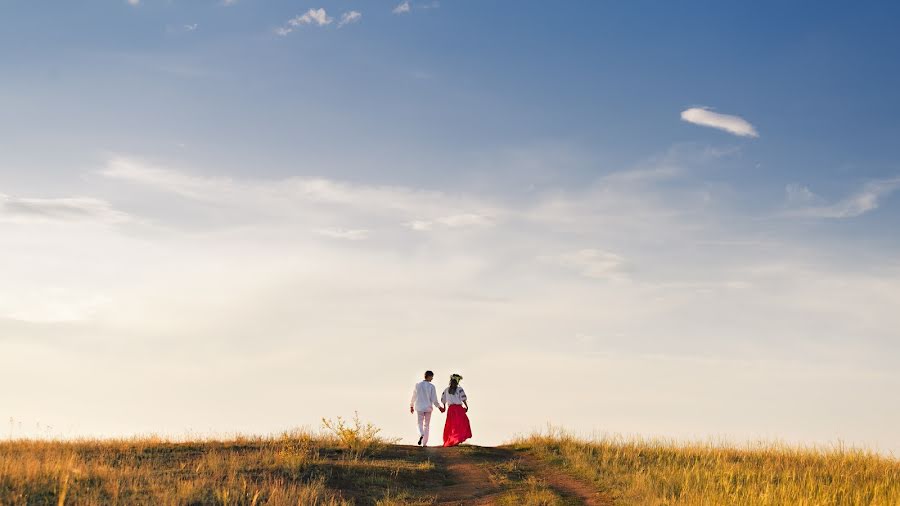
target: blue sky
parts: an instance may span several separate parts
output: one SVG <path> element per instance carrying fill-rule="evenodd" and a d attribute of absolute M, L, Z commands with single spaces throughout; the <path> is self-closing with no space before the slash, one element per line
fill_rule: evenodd
<path fill-rule="evenodd" d="M 886 1 L 860 6 L 837 2 L 438 2 L 363 1 L 125 1 L 9 2 L 0 5 L 0 220 L 4 289 L 0 296 L 0 346 L 6 384 L 26 384 L 0 408 L 0 415 L 57 427 L 58 435 L 199 431 L 270 431 L 357 409 L 401 437 L 412 423 L 389 409 L 424 367 L 462 373 L 489 403 L 477 425 L 489 444 L 553 421 L 583 432 L 602 430 L 679 436 L 780 437 L 802 442 L 844 440 L 897 452 L 898 407 L 884 405 L 900 385 L 898 340 L 900 188 L 900 41 L 893 32 L 900 7 Z M 518 418 L 500 408 L 511 386 L 536 376 L 550 414 Z M 239 405 L 269 391 L 262 420 L 240 410 Z M 130 397 L 138 418 L 123 416 L 107 398 Z M 82 396 L 60 398 L 53 385 L 66 379 Z M 302 407 L 281 402 L 300 390 L 311 400 Z M 668 405 L 667 421 L 654 413 Z"/>

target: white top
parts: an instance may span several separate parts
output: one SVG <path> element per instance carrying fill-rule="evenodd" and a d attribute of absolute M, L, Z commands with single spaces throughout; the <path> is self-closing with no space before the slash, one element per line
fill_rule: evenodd
<path fill-rule="evenodd" d="M 444 390 L 441 397 L 441 402 L 450 405 L 460 405 L 468 399 L 463 388 L 458 386 L 455 394 L 449 394 L 449 387 Z"/>
<path fill-rule="evenodd" d="M 415 385 L 410 404 L 417 412 L 429 412 L 433 411 L 433 407 L 440 407 L 437 398 L 435 386 L 430 382 L 423 380 Z"/>

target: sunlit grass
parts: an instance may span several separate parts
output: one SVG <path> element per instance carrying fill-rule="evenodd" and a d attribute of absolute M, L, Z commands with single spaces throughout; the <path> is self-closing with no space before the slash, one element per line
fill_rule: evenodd
<path fill-rule="evenodd" d="M 278 436 L 180 442 L 157 438 L 67 441 L 16 440 L 0 443 L 0 504 L 97 504 L 118 504 L 325 505 L 369 504 L 384 496 L 396 495 L 407 496 L 402 484 L 434 469 L 428 460 L 409 460 L 388 455 L 365 458 L 359 448 L 372 452 L 386 443 L 370 430 L 357 435 L 354 448 L 346 448 L 344 441 L 334 436 L 294 432 Z"/>
<path fill-rule="evenodd" d="M 68 441 L 15 440 L 0 442 L 0 504 L 68 505 L 145 504 L 180 505 L 432 505 L 448 485 L 460 484 L 445 468 L 444 450 L 484 471 L 482 493 L 489 493 L 492 504 L 561 506 L 577 503 L 569 489 L 547 470 L 552 465 L 592 486 L 601 498 L 623 505 L 857 505 L 892 506 L 900 504 L 900 462 L 868 452 L 838 447 L 829 449 L 798 448 L 772 444 L 737 447 L 720 444 L 613 438 L 582 440 L 558 431 L 523 438 L 504 448 L 461 447 L 431 451 L 388 444 L 370 423 L 333 421 L 323 433 L 292 432 L 270 437 L 236 437 L 225 440 L 174 441 L 158 438 Z"/>
<path fill-rule="evenodd" d="M 587 441 L 552 429 L 550 434 L 535 435 L 519 439 L 515 445 L 594 483 L 619 504 L 660 505 L 843 505 L 892 506 L 900 504 L 900 462 L 861 450 L 839 448 L 829 449 L 797 448 L 775 444 L 758 445 L 740 448 L 710 443 L 688 444 L 668 441 L 629 439 L 614 437 Z"/>
<path fill-rule="evenodd" d="M 326 487 L 323 478 L 315 473 L 316 464 L 322 460 L 319 453 L 325 445 L 309 437 L 295 434 L 269 439 L 262 438 L 180 443 L 157 439 L 141 439 L 67 442 L 22 440 L 0 443 L 0 504 L 290 504 L 337 505 L 346 503 Z"/>
<path fill-rule="evenodd" d="M 571 501 L 566 501 L 538 478 L 530 476 L 524 481 L 523 486 L 509 492 L 499 497 L 495 502 L 500 506 L 566 506 L 574 503 Z"/>

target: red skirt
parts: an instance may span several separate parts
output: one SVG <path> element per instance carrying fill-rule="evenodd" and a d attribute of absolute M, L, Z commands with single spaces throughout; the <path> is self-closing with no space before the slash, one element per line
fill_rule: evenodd
<path fill-rule="evenodd" d="M 455 446 L 472 437 L 471 427 L 466 412 L 461 405 L 448 405 L 447 414 L 443 436 L 443 447 Z"/>

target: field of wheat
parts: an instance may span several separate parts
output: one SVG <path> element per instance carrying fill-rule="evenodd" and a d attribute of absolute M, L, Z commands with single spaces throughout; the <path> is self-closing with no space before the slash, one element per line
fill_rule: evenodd
<path fill-rule="evenodd" d="M 552 429 L 549 434 L 534 435 L 517 440 L 514 445 L 520 450 L 532 452 L 540 458 L 590 481 L 612 498 L 618 505 L 731 505 L 762 506 L 797 505 L 802 506 L 835 505 L 900 506 L 900 461 L 865 451 L 841 448 L 799 448 L 777 444 L 760 444 L 737 447 L 715 443 L 695 443 L 616 437 L 604 437 L 587 441 Z"/>

